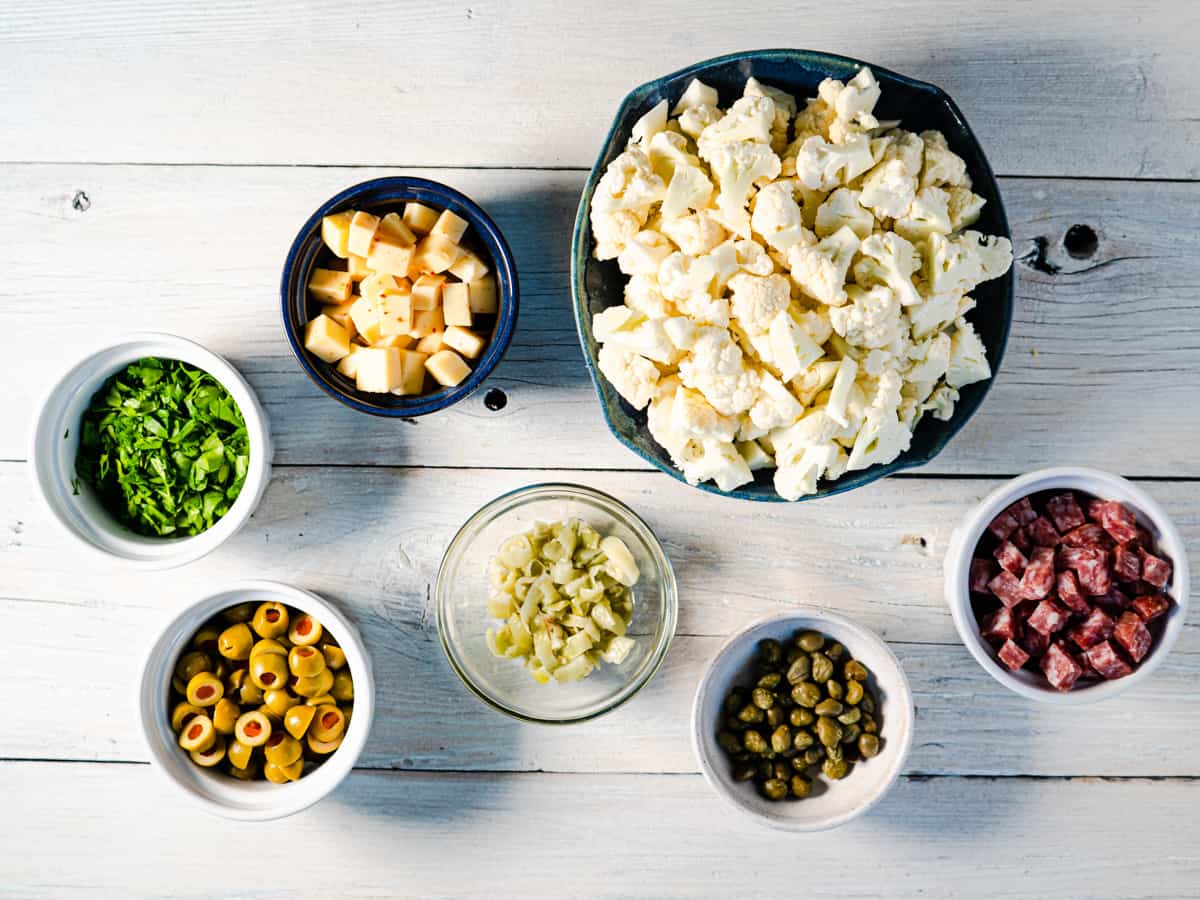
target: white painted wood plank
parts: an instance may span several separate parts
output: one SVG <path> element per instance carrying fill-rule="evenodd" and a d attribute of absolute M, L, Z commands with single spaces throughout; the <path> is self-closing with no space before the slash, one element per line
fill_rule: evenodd
<path fill-rule="evenodd" d="M 1200 175 L 1200 97 L 1192 88 L 1194 36 L 1200 24 L 1195 4 L 1174 0 L 1133 7 L 1085 2 L 966 4 L 953 0 L 931 0 L 899 10 L 890 0 L 862 0 L 849 16 L 843 7 L 764 0 L 743 15 L 730 15 L 726 7 L 668 1 L 618 4 L 460 0 L 443 4 L 368 2 L 296 4 L 283 15 L 272 2 L 203 4 L 23 0 L 0 11 L 0 109 L 21 126 L 0 132 L 0 159 L 28 161 L 327 163 L 434 165 L 591 165 L 622 96 L 638 84 L 703 59 L 736 50 L 793 44 L 855 56 L 944 86 L 977 130 L 998 171 L 1006 174 L 1193 178 Z"/>
<path fill-rule="evenodd" d="M 330 799 L 288 820 L 256 824 L 221 821 L 182 804 L 147 766 L 0 764 L 0 789 L 19 815 L 5 830 L 3 894 L 24 898 L 94 895 L 252 898 L 287 896 L 489 898 L 500 896 L 700 898 L 740 896 L 752 883 L 755 896 L 833 898 L 987 897 L 1158 898 L 1190 896 L 1200 870 L 1200 856 L 1192 839 L 1200 786 L 1191 782 L 902 779 L 876 809 L 834 833 L 791 835 L 768 831 L 729 812 L 699 776 L 425 775 L 357 771 Z M 550 850 L 547 840 L 565 840 L 565 846 Z"/>
<path fill-rule="evenodd" d="M 516 340 L 489 384 L 505 391 L 509 403 L 498 413 L 484 407 L 483 390 L 446 413 L 423 418 L 416 427 L 357 415 L 324 395 L 301 373 L 282 335 L 277 293 L 280 267 L 295 228 L 327 197 L 349 184 L 390 170 L 167 167 L 0 166 L 0 242 L 9 249 L 6 277 L 0 284 L 0 374 L 18 388 L 0 395 L 0 421 L 22 424 L 0 430 L 0 458 L 24 459 L 33 400 L 77 349 L 99 341 L 99 333 L 155 328 L 185 334 L 231 357 L 249 376 L 270 413 L 279 462 L 527 467 L 643 468 L 645 464 L 608 435 L 581 358 L 571 313 L 568 271 L 570 228 L 583 175 L 569 172 L 421 171 L 461 187 L 492 211 L 514 246 L 523 284 L 522 312 Z M 1146 476 L 1200 476 L 1200 417 L 1184 414 L 1200 389 L 1200 185 L 1011 179 L 1004 182 L 1019 257 L 1017 314 L 1008 353 L 993 392 L 972 421 L 927 472 L 1009 474 L 1053 462 L 1086 463 Z M 1061 244 L 1068 228 L 1088 224 L 1100 238 L 1095 256 L 1072 259 Z M 1038 238 L 1045 241 L 1044 261 L 1056 274 L 1033 268 Z M 86 212 L 72 206 L 79 190 L 87 194 Z"/>
<path fill-rule="evenodd" d="M 443 658 L 429 596 L 443 548 L 464 519 L 491 496 L 542 477 L 535 472 L 285 468 L 278 473 L 251 525 L 230 546 L 183 571 L 132 576 L 75 556 L 32 503 L 20 466 L 0 465 L 0 567 L 6 573 L 0 617 L 8 626 L 7 665 L 22 674 L 22 689 L 8 699 L 22 727 L 0 731 L 0 757 L 144 760 L 133 704 L 142 656 L 179 601 L 249 574 L 298 584 L 336 600 L 357 620 L 374 658 L 380 711 L 362 764 L 377 767 L 508 770 L 693 772 L 686 724 L 694 686 L 726 635 L 759 617 L 803 602 L 838 609 L 891 640 L 912 680 L 919 715 L 909 773 L 1083 775 L 1200 775 L 1190 743 L 1200 724 L 1200 708 L 1188 701 L 1200 672 L 1200 638 L 1190 625 L 1170 658 L 1147 684 L 1095 708 L 1065 712 L 1029 703 L 992 682 L 960 645 L 942 597 L 940 559 L 951 529 L 971 503 L 995 486 L 992 481 L 896 479 L 830 502 L 770 510 L 698 495 L 653 473 L 554 473 L 611 492 L 640 512 L 664 542 L 680 580 L 680 632 L 664 667 L 642 694 L 608 718 L 566 729 L 520 727 L 481 704 L 460 685 Z M 1173 513 L 1196 560 L 1200 539 L 1200 485 L 1150 483 L 1145 486 Z M 1146 721 L 1173 723 L 1148 733 L 1133 724 Z M 87 564 L 87 579 L 67 576 Z"/>

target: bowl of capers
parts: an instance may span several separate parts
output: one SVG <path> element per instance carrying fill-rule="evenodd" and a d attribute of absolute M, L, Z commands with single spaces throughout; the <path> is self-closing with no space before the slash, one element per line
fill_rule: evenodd
<path fill-rule="evenodd" d="M 697 687 L 692 714 L 692 743 L 702 772 L 719 796 L 744 814 L 769 827 L 799 832 L 828 830 L 844 824 L 874 806 L 898 779 L 911 745 L 914 710 L 906 674 L 885 642 L 872 632 L 839 615 L 815 608 L 801 608 L 754 623 L 729 639 L 716 654 Z"/>

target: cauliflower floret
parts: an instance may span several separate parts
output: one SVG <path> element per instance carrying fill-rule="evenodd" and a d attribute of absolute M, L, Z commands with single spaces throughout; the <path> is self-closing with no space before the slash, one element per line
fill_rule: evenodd
<path fill-rule="evenodd" d="M 918 134 L 900 129 L 896 129 L 881 137 L 872 139 L 871 143 L 873 155 L 878 164 L 892 159 L 900 161 L 910 175 L 919 176 L 922 170 L 925 144 Z"/>
<path fill-rule="evenodd" d="M 710 256 L 692 257 L 680 252 L 676 252 L 669 255 L 660 265 L 657 277 L 661 292 L 666 298 L 677 302 L 698 293 L 709 293 L 717 271 Z"/>
<path fill-rule="evenodd" d="M 775 104 L 769 97 L 745 96 L 736 101 L 722 118 L 705 128 L 696 139 L 701 157 L 712 163 L 712 157 L 717 148 L 726 144 L 752 142 L 766 145 L 770 143 L 772 126 L 775 120 Z"/>
<path fill-rule="evenodd" d="M 594 251 L 595 258 L 602 261 L 616 258 L 624 248 L 628 240 L 640 230 L 642 222 L 635 213 L 625 210 L 607 213 L 601 212 L 593 207 L 590 213 L 590 220 L 596 245 Z"/>
<path fill-rule="evenodd" d="M 852 180 L 876 165 L 871 153 L 869 138 L 863 135 L 855 135 L 843 143 L 829 143 L 819 136 L 808 137 L 801 145 L 795 157 L 796 176 L 809 188 L 827 191 Z"/>
<path fill-rule="evenodd" d="M 760 334 L 768 331 L 774 318 L 781 312 L 787 310 L 791 300 L 789 283 L 786 277 L 781 275 L 756 276 L 740 272 L 729 280 L 729 287 L 732 291 L 731 312 L 738 322 L 749 334 Z"/>
<path fill-rule="evenodd" d="M 839 455 L 845 457 L 844 451 L 833 442 L 822 445 L 807 448 L 796 459 L 779 464 L 773 479 L 776 490 L 783 498 L 792 501 L 816 492 L 818 481 L 838 463 Z"/>
<path fill-rule="evenodd" d="M 758 428 L 768 430 L 790 426 L 804 413 L 803 407 L 781 382 L 769 373 L 763 373 L 760 377 L 760 396 L 748 413 L 752 422 Z"/>
<path fill-rule="evenodd" d="M 600 348 L 597 358 L 597 364 L 600 371 L 626 401 L 637 410 L 644 409 L 653 397 L 660 374 L 659 369 L 649 360 L 620 348 L 606 343 Z"/>
<path fill-rule="evenodd" d="M 940 329 L 959 315 L 960 296 L 955 293 L 946 293 L 933 295 L 912 306 L 907 308 L 913 337 L 919 340 Z"/>
<path fill-rule="evenodd" d="M 926 244 L 926 280 L 933 293 L 967 293 L 980 283 L 1003 275 L 1012 264 L 1011 244 L 1007 238 L 983 235 L 974 231 L 967 231 L 956 237 L 948 237 L 935 233 L 930 235 Z"/>
<path fill-rule="evenodd" d="M 814 222 L 814 227 L 817 237 L 824 238 L 844 227 L 848 227 L 861 239 L 865 239 L 871 235 L 875 225 L 874 217 L 860 202 L 861 192 L 839 187 L 831 193 L 817 209 Z"/>
<path fill-rule="evenodd" d="M 804 109 L 798 112 L 793 123 L 793 133 L 795 140 L 787 152 L 794 157 L 795 152 L 807 137 L 814 136 L 828 137 L 830 128 L 836 116 L 834 108 L 819 89 L 817 97 L 808 99 Z M 832 80 L 827 80 L 841 88 L 842 83 Z"/>
<path fill-rule="evenodd" d="M 643 147 L 647 147 L 651 139 L 666 128 L 668 105 L 667 100 L 662 100 L 639 118 L 632 127 L 631 132 L 630 142 L 639 144 Z"/>
<path fill-rule="evenodd" d="M 645 222 L 654 203 L 661 202 L 667 186 L 653 170 L 648 157 L 640 148 L 631 147 L 614 159 L 609 165 L 598 183 L 592 198 L 591 208 L 593 212 L 607 213 L 626 209 L 639 216 L 640 222 Z"/>
<path fill-rule="evenodd" d="M 753 240 L 738 240 L 733 242 L 738 267 L 740 271 L 753 275 L 764 276 L 772 274 L 775 270 L 774 262 L 762 245 Z"/>
<path fill-rule="evenodd" d="M 804 227 L 801 207 L 794 201 L 793 182 L 781 179 L 761 188 L 755 195 L 751 220 L 752 230 L 759 235 L 774 249 L 785 254 L 797 242 L 812 243 L 811 236 Z"/>
<path fill-rule="evenodd" d="M 777 464 L 783 464 L 797 460 L 807 448 L 823 446 L 831 442 L 842 426 L 827 415 L 823 410 L 813 409 L 793 424 L 787 427 L 771 431 L 770 438 Z"/>
<path fill-rule="evenodd" d="M 662 320 L 645 319 L 633 325 L 626 323 L 625 327 L 612 331 L 606 340 L 605 346 L 610 346 L 645 357 L 659 363 L 672 364 L 677 358 L 677 350 L 667 336 L 662 324 Z"/>
<path fill-rule="evenodd" d="M 724 442 L 732 441 L 737 432 L 739 423 L 735 417 L 724 416 L 717 412 L 699 392 L 682 386 L 677 389 L 671 412 L 670 427 L 675 433 L 694 440 L 712 440 Z"/>
<path fill-rule="evenodd" d="M 594 314 L 592 320 L 592 331 L 596 340 L 602 342 L 607 341 L 612 334 L 622 328 L 637 324 L 638 318 L 629 307 L 622 305 L 614 305 Z"/>
<path fill-rule="evenodd" d="M 970 187 L 970 181 L 966 174 L 966 166 L 964 160 L 949 149 L 946 138 L 940 131 L 923 131 L 920 136 L 924 144 L 924 159 L 921 175 L 921 186 L 944 185 Z"/>
<path fill-rule="evenodd" d="M 786 309 L 776 315 L 772 321 L 768 330 L 769 361 L 779 372 L 784 381 L 790 381 L 798 376 L 823 355 L 824 351 L 813 339 L 805 328 L 795 321 Z"/>
<path fill-rule="evenodd" d="M 730 491 L 741 485 L 753 481 L 753 476 L 747 464 L 733 443 L 706 440 L 701 442 L 691 441 L 686 445 L 684 460 L 681 469 L 689 483 L 696 484 L 710 480 L 714 481 L 721 491 Z"/>
<path fill-rule="evenodd" d="M 630 278 L 625 287 L 624 294 L 625 305 L 646 318 L 659 319 L 674 315 L 672 304 L 663 296 L 654 277 L 643 275 L 635 275 Z"/>
<path fill-rule="evenodd" d="M 991 372 L 986 353 L 986 349 L 971 324 L 962 318 L 955 321 L 955 330 L 951 337 L 950 360 L 945 380 L 950 387 L 957 389 L 969 384 L 991 378 Z"/>
<path fill-rule="evenodd" d="M 705 292 L 699 292 L 677 301 L 676 306 L 679 312 L 701 323 L 723 328 L 728 327 L 730 320 L 730 308 L 728 299 L 715 297 Z"/>
<path fill-rule="evenodd" d="M 693 78 L 675 106 L 671 111 L 671 116 L 678 116 L 686 110 L 701 106 L 716 107 L 719 101 L 717 89 L 703 83 L 698 79 Z"/>
<path fill-rule="evenodd" d="M 706 158 L 710 164 L 711 171 L 719 186 L 717 205 L 722 223 L 727 229 L 744 238 L 750 237 L 750 218 L 745 209 L 755 182 L 761 179 L 773 179 L 780 174 L 780 161 L 768 145 L 745 141 L 719 144 L 713 147 Z"/>
<path fill-rule="evenodd" d="M 950 364 L 952 341 L 950 336 L 944 333 L 939 333 L 916 347 L 909 355 L 914 358 L 914 363 L 904 374 L 906 381 L 935 383 L 946 374 Z"/>
<path fill-rule="evenodd" d="M 694 347 L 696 326 L 692 319 L 685 316 L 673 316 L 663 320 L 663 328 L 667 337 L 677 350 L 688 351 Z"/>
<path fill-rule="evenodd" d="M 846 292 L 850 302 L 843 306 L 829 308 L 830 320 L 836 333 L 852 345 L 867 348 L 881 348 L 896 340 L 901 335 L 901 305 L 892 290 L 882 285 L 868 289 L 848 285 Z"/>
<path fill-rule="evenodd" d="M 681 131 L 694 140 L 698 139 L 705 129 L 719 121 L 723 118 L 724 112 L 712 105 L 701 104 L 684 110 L 678 120 Z"/>
<path fill-rule="evenodd" d="M 774 461 L 756 440 L 751 439 L 737 442 L 735 446 L 740 454 L 746 462 L 751 472 L 774 467 Z"/>
<path fill-rule="evenodd" d="M 879 126 L 879 122 L 873 114 L 873 110 L 881 95 L 881 90 L 869 67 L 863 67 L 852 79 L 838 90 L 831 103 L 836 117 L 829 127 L 830 138 L 837 143 L 843 142 L 854 133 L 873 129 Z"/>
<path fill-rule="evenodd" d="M 717 327 L 698 328 L 692 352 L 679 363 L 679 376 L 684 385 L 700 391 L 714 408 L 724 415 L 731 416 L 749 410 L 758 396 L 758 374 L 745 366 L 742 352 L 726 329 Z"/>
<path fill-rule="evenodd" d="M 912 276 L 919 269 L 921 258 L 914 246 L 898 234 L 890 233 L 875 233 L 862 242 L 860 249 L 862 256 L 854 267 L 855 281 L 861 286 L 883 283 L 890 287 L 903 307 L 921 303 L 921 296 L 913 282 Z"/>
<path fill-rule="evenodd" d="M 874 464 L 890 462 L 910 446 L 912 434 L 908 427 L 901 421 L 898 414 L 902 399 L 901 392 L 903 384 L 900 375 L 894 371 L 885 371 L 876 381 L 876 388 L 870 402 L 865 409 L 863 423 L 850 452 L 847 467 L 851 470 L 862 469 Z"/>
<path fill-rule="evenodd" d="M 876 218 L 894 218 L 904 216 L 916 195 L 917 179 L 907 171 L 901 161 L 892 159 L 879 164 L 865 177 L 861 194 L 861 204 L 873 210 Z"/>
<path fill-rule="evenodd" d="M 826 304 L 839 305 L 846 301 L 845 283 L 847 271 L 862 242 L 850 228 L 844 227 L 812 246 L 794 245 L 788 253 L 788 261 L 792 277 L 807 295 Z"/>
<path fill-rule="evenodd" d="M 708 207 L 713 193 L 713 185 L 703 170 L 696 166 L 676 165 L 661 206 L 661 213 L 664 218 L 676 218 L 686 214 L 690 210 L 700 211 Z"/>
<path fill-rule="evenodd" d="M 951 214 L 949 210 L 950 194 L 940 188 L 931 186 L 924 188 L 916 194 L 903 217 L 895 219 L 894 231 L 915 245 L 924 240 L 932 233 L 948 234 L 953 230 Z"/>
<path fill-rule="evenodd" d="M 821 345 L 828 341 L 833 332 L 827 308 L 803 312 L 799 318 L 801 325 L 816 344 Z"/>
<path fill-rule="evenodd" d="M 753 77 L 749 77 L 744 88 L 744 97 L 768 97 L 773 101 L 775 113 L 774 121 L 771 128 L 771 144 L 776 153 L 783 153 L 788 144 L 788 135 L 791 122 L 797 111 L 797 101 L 793 96 L 779 89 L 763 84 Z"/>
<path fill-rule="evenodd" d="M 627 240 L 624 248 L 617 257 L 620 270 L 627 275 L 636 275 L 655 276 L 663 260 L 673 252 L 673 245 L 663 234 L 650 230 L 642 230 Z"/>
<path fill-rule="evenodd" d="M 664 219 L 660 226 L 661 230 L 688 256 L 700 256 L 709 252 L 725 240 L 728 234 L 707 208 L 691 215 L 687 215 L 672 219 Z"/>
<path fill-rule="evenodd" d="M 978 219 L 982 209 L 986 202 L 984 198 L 972 192 L 969 188 L 959 187 L 951 187 L 947 189 L 948 199 L 948 219 L 951 230 L 957 232 L 975 223 Z M 927 190 L 937 190 L 935 187 Z"/>
<path fill-rule="evenodd" d="M 954 408 L 959 398 L 959 394 L 957 390 L 945 384 L 939 384 L 919 408 L 919 413 L 932 412 L 935 419 L 943 421 L 949 421 L 953 414 Z"/>
<path fill-rule="evenodd" d="M 654 135 L 648 145 L 647 155 L 653 171 L 663 180 L 664 184 L 669 183 L 677 167 L 682 166 L 698 167 L 701 162 L 699 157 L 691 152 L 687 138 L 680 134 L 669 131 L 663 131 Z"/>

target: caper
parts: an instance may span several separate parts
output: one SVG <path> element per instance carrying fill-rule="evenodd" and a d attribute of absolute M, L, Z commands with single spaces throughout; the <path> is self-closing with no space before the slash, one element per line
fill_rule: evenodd
<path fill-rule="evenodd" d="M 791 725 L 798 727 L 806 726 L 812 724 L 815 720 L 814 714 L 809 710 L 802 708 L 795 708 L 790 711 L 789 717 L 789 721 Z"/>
<path fill-rule="evenodd" d="M 756 769 L 753 765 L 741 764 L 733 769 L 733 777 L 736 782 L 744 782 L 753 779 L 756 773 Z"/>
<path fill-rule="evenodd" d="M 772 762 L 765 760 L 759 760 L 756 764 L 756 775 L 761 781 L 771 777 L 773 770 Z"/>
<path fill-rule="evenodd" d="M 839 780 L 843 778 L 848 774 L 849 766 L 844 760 L 840 760 L 826 759 L 822 766 L 823 773 L 829 778 L 833 780 Z"/>
<path fill-rule="evenodd" d="M 860 702 L 864 695 L 864 691 L 861 682 L 852 680 L 846 684 L 844 698 L 845 702 L 850 705 L 856 705 Z"/>
<path fill-rule="evenodd" d="M 827 681 L 832 677 L 834 669 L 832 661 L 822 653 L 818 652 L 811 653 L 811 672 L 812 680 L 818 683 L 823 683 Z"/>
<path fill-rule="evenodd" d="M 864 732 L 874 734 L 878 733 L 878 723 L 871 715 L 864 715 L 862 722 L 862 727 Z"/>
<path fill-rule="evenodd" d="M 835 720 L 826 716 L 822 716 L 817 719 L 816 728 L 817 737 L 826 748 L 837 745 L 841 738 L 842 734 L 841 728 Z"/>
<path fill-rule="evenodd" d="M 803 633 L 796 638 L 796 645 L 801 649 L 810 653 L 821 649 L 824 645 L 825 639 L 819 632 L 812 631 L 808 631 Z"/>
<path fill-rule="evenodd" d="M 856 723 L 852 723 L 844 726 L 843 731 L 843 735 L 841 741 L 842 744 L 854 744 L 862 733 L 861 727 Z"/>
<path fill-rule="evenodd" d="M 777 641 L 773 639 L 765 639 L 759 642 L 759 650 L 760 660 L 769 665 L 777 665 L 782 658 L 783 652 L 781 644 Z"/>
<path fill-rule="evenodd" d="M 773 728 L 780 726 L 787 720 L 787 711 L 777 704 L 765 712 L 765 720 L 768 725 Z"/>
<path fill-rule="evenodd" d="M 870 694 L 864 692 L 864 695 L 860 703 L 865 713 L 875 713 L 875 702 Z"/>
<path fill-rule="evenodd" d="M 846 679 L 856 681 L 864 681 L 868 676 L 868 671 L 864 665 L 857 660 L 851 659 L 845 663 L 843 670 Z"/>
<path fill-rule="evenodd" d="M 762 709 L 753 704 L 746 704 L 738 714 L 738 718 L 744 722 L 754 724 L 761 723 L 764 717 Z"/>
<path fill-rule="evenodd" d="M 837 700 L 833 699 L 826 699 L 820 703 L 815 707 L 814 712 L 819 716 L 827 716 L 831 717 L 836 716 L 842 713 L 844 709 L 843 705 Z"/>
<path fill-rule="evenodd" d="M 743 747 L 743 743 L 736 735 L 729 731 L 721 731 L 717 736 L 718 745 L 729 754 L 736 754 L 740 753 Z"/>
<path fill-rule="evenodd" d="M 753 729 L 749 729 L 742 735 L 742 743 L 745 749 L 751 753 L 762 754 L 768 750 L 768 745 L 766 740 L 759 731 Z"/>
<path fill-rule="evenodd" d="M 834 641 L 824 652 L 833 661 L 839 661 L 846 653 L 845 647 L 840 643 Z"/>
<path fill-rule="evenodd" d="M 795 750 L 800 751 L 806 750 L 814 744 L 815 740 L 811 733 L 807 731 L 797 731 L 792 738 L 792 745 Z"/>
<path fill-rule="evenodd" d="M 838 721 L 844 725 L 849 725 L 858 722 L 862 714 L 858 707 L 852 707 L 837 716 Z"/>
<path fill-rule="evenodd" d="M 792 733 L 790 728 L 786 725 L 780 725 L 772 732 L 770 741 L 772 750 L 778 753 L 782 753 L 789 749 L 792 745 Z"/>
<path fill-rule="evenodd" d="M 731 714 L 737 712 L 745 703 L 745 692 L 740 688 L 733 688 L 725 699 L 723 707 L 724 711 Z"/>
<path fill-rule="evenodd" d="M 804 759 L 807 765 L 814 765 L 822 760 L 825 755 L 825 748 L 818 746 L 813 746 L 805 752 Z"/>
<path fill-rule="evenodd" d="M 727 716 L 724 721 L 725 727 L 729 730 L 737 732 L 744 731 L 748 724 L 736 716 Z"/>
<path fill-rule="evenodd" d="M 793 687 L 791 695 L 793 700 L 797 705 L 808 708 L 814 707 L 821 701 L 821 692 L 819 687 L 815 684 L 811 682 L 804 682 Z"/>
<path fill-rule="evenodd" d="M 834 700 L 842 700 L 845 690 L 841 683 L 831 678 L 825 684 L 825 690 L 828 697 Z"/>
<path fill-rule="evenodd" d="M 786 678 L 789 683 L 794 685 L 807 680 L 811 672 L 811 659 L 806 655 L 800 655 L 790 665 L 786 675 Z"/>
<path fill-rule="evenodd" d="M 771 708 L 775 703 L 775 696 L 770 690 L 760 687 L 754 689 L 751 696 L 753 705 L 761 710 L 766 710 Z"/>
<path fill-rule="evenodd" d="M 869 759 L 877 755 L 880 751 L 880 740 L 875 734 L 865 733 L 859 737 L 858 744 L 858 750 L 864 758 Z"/>
<path fill-rule="evenodd" d="M 793 773 L 790 763 L 786 761 L 779 761 L 773 764 L 772 771 L 773 778 L 786 781 Z"/>
<path fill-rule="evenodd" d="M 792 776 L 789 782 L 789 788 L 792 796 L 798 799 L 802 799 L 808 796 L 811 790 L 811 782 L 798 774 Z"/>
<path fill-rule="evenodd" d="M 782 675 L 778 672 L 773 672 L 764 675 L 757 681 L 757 688 L 773 689 L 778 687 L 782 679 Z"/>
<path fill-rule="evenodd" d="M 781 779 L 771 778 L 764 782 L 761 788 L 763 794 L 768 800 L 777 801 L 784 799 L 788 793 L 788 782 Z"/>

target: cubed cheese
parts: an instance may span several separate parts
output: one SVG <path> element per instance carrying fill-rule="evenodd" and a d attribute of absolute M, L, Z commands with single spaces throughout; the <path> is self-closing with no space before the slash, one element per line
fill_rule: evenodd
<path fill-rule="evenodd" d="M 420 240 L 413 261 L 413 266 L 421 272 L 440 273 L 445 271 L 463 255 L 464 249 L 442 235 L 431 233 Z"/>
<path fill-rule="evenodd" d="M 364 348 L 356 354 L 357 363 L 356 380 L 357 388 L 361 391 L 379 393 L 389 392 L 401 385 L 403 380 L 403 372 L 400 353 L 404 352 L 394 346 L 385 348 Z"/>
<path fill-rule="evenodd" d="M 424 388 L 425 374 L 424 364 L 428 358 L 427 354 L 413 350 L 401 350 L 402 377 L 400 386 L 392 390 L 393 394 L 406 395 L 418 395 L 422 393 Z"/>
<path fill-rule="evenodd" d="M 360 282 L 371 273 L 367 265 L 366 257 L 350 254 L 348 258 L 348 269 L 352 282 Z"/>
<path fill-rule="evenodd" d="M 432 234 L 441 236 L 456 244 L 460 242 L 469 225 L 467 221 L 448 209 L 447 209 L 442 211 L 430 232 Z"/>
<path fill-rule="evenodd" d="M 408 333 L 415 338 L 422 338 L 432 333 L 443 331 L 445 327 L 442 309 L 440 307 L 430 310 L 414 311 L 411 328 Z"/>
<path fill-rule="evenodd" d="M 326 363 L 334 363 L 348 355 L 350 337 L 346 330 L 331 318 L 322 314 L 309 321 L 305 329 L 305 348 Z"/>
<path fill-rule="evenodd" d="M 341 303 L 349 300 L 352 288 L 352 283 L 349 273 L 321 268 L 313 268 L 308 284 L 308 291 L 318 299 L 328 303 Z"/>
<path fill-rule="evenodd" d="M 473 359 L 479 355 L 485 344 L 485 340 L 473 332 L 458 326 L 452 326 L 445 329 L 442 340 L 450 348 L 455 350 L 466 358 Z"/>
<path fill-rule="evenodd" d="M 346 258 L 350 255 L 348 250 L 350 224 L 353 214 L 351 210 L 322 217 L 322 238 L 327 247 L 339 258 Z"/>
<path fill-rule="evenodd" d="M 380 319 L 380 333 L 382 337 L 386 337 L 398 335 L 407 335 L 412 326 L 414 313 L 411 294 L 397 293 L 386 293 L 377 306 Z"/>
<path fill-rule="evenodd" d="M 444 319 L 447 325 L 469 327 L 473 324 L 468 285 L 460 282 L 451 282 L 442 286 L 442 300 Z"/>
<path fill-rule="evenodd" d="M 354 302 L 349 302 L 334 305 L 324 306 L 321 313 L 332 319 L 345 329 L 346 329 L 352 339 L 357 332 L 350 315 L 350 310 Z"/>
<path fill-rule="evenodd" d="M 448 272 L 464 282 L 474 282 L 485 276 L 489 272 L 489 268 L 480 257 L 468 250 L 464 252 L 461 258 L 448 268 Z"/>
<path fill-rule="evenodd" d="M 349 253 L 359 256 L 367 257 L 370 251 L 372 242 L 381 220 L 372 214 L 362 211 L 356 211 L 352 217 L 350 222 L 347 248 Z"/>
<path fill-rule="evenodd" d="M 432 355 L 446 348 L 443 338 L 445 332 L 433 332 L 420 339 L 417 343 L 415 349 L 420 352 L 428 355 Z"/>
<path fill-rule="evenodd" d="M 380 312 L 371 302 L 364 297 L 359 297 L 351 306 L 349 314 L 358 333 L 368 343 L 381 338 L 380 319 Z"/>
<path fill-rule="evenodd" d="M 496 282 L 494 276 L 487 276 L 469 284 L 470 306 L 472 313 L 478 315 L 496 313 L 498 308 L 498 298 Z"/>
<path fill-rule="evenodd" d="M 414 343 L 414 339 L 406 334 L 393 334 L 382 337 L 371 343 L 371 347 L 378 348 L 395 347 L 401 349 L 409 349 Z"/>
<path fill-rule="evenodd" d="M 456 353 L 452 350 L 447 349 L 434 354 L 425 361 L 425 368 L 439 385 L 446 387 L 458 386 L 472 371 L 465 361 Z"/>
<path fill-rule="evenodd" d="M 418 238 L 402 219 L 399 213 L 392 212 L 387 214 L 382 218 L 375 236 L 376 241 L 386 238 L 393 239 L 395 243 L 408 246 L 414 246 Z"/>
<path fill-rule="evenodd" d="M 442 288 L 446 278 L 441 275 L 423 274 L 414 282 L 412 287 L 413 307 L 417 310 L 430 310 L 436 308 L 441 302 Z"/>
<path fill-rule="evenodd" d="M 378 237 L 372 244 L 367 260 L 367 266 L 372 270 L 402 277 L 406 275 L 412 265 L 415 252 L 415 246 L 399 242 L 394 236 Z"/>
<path fill-rule="evenodd" d="M 438 219 L 438 212 L 423 204 L 416 202 L 408 202 L 404 208 L 403 219 L 410 229 L 418 235 L 425 235 L 432 230 Z"/>
<path fill-rule="evenodd" d="M 349 346 L 349 353 L 338 362 L 337 367 L 337 371 L 351 379 L 355 379 L 356 377 L 358 362 L 358 353 L 365 348 L 357 344 L 351 343 Z"/>
<path fill-rule="evenodd" d="M 398 282 L 392 274 L 374 272 L 363 280 L 360 286 L 361 295 L 377 307 L 385 294 L 396 293 L 401 293 Z"/>

